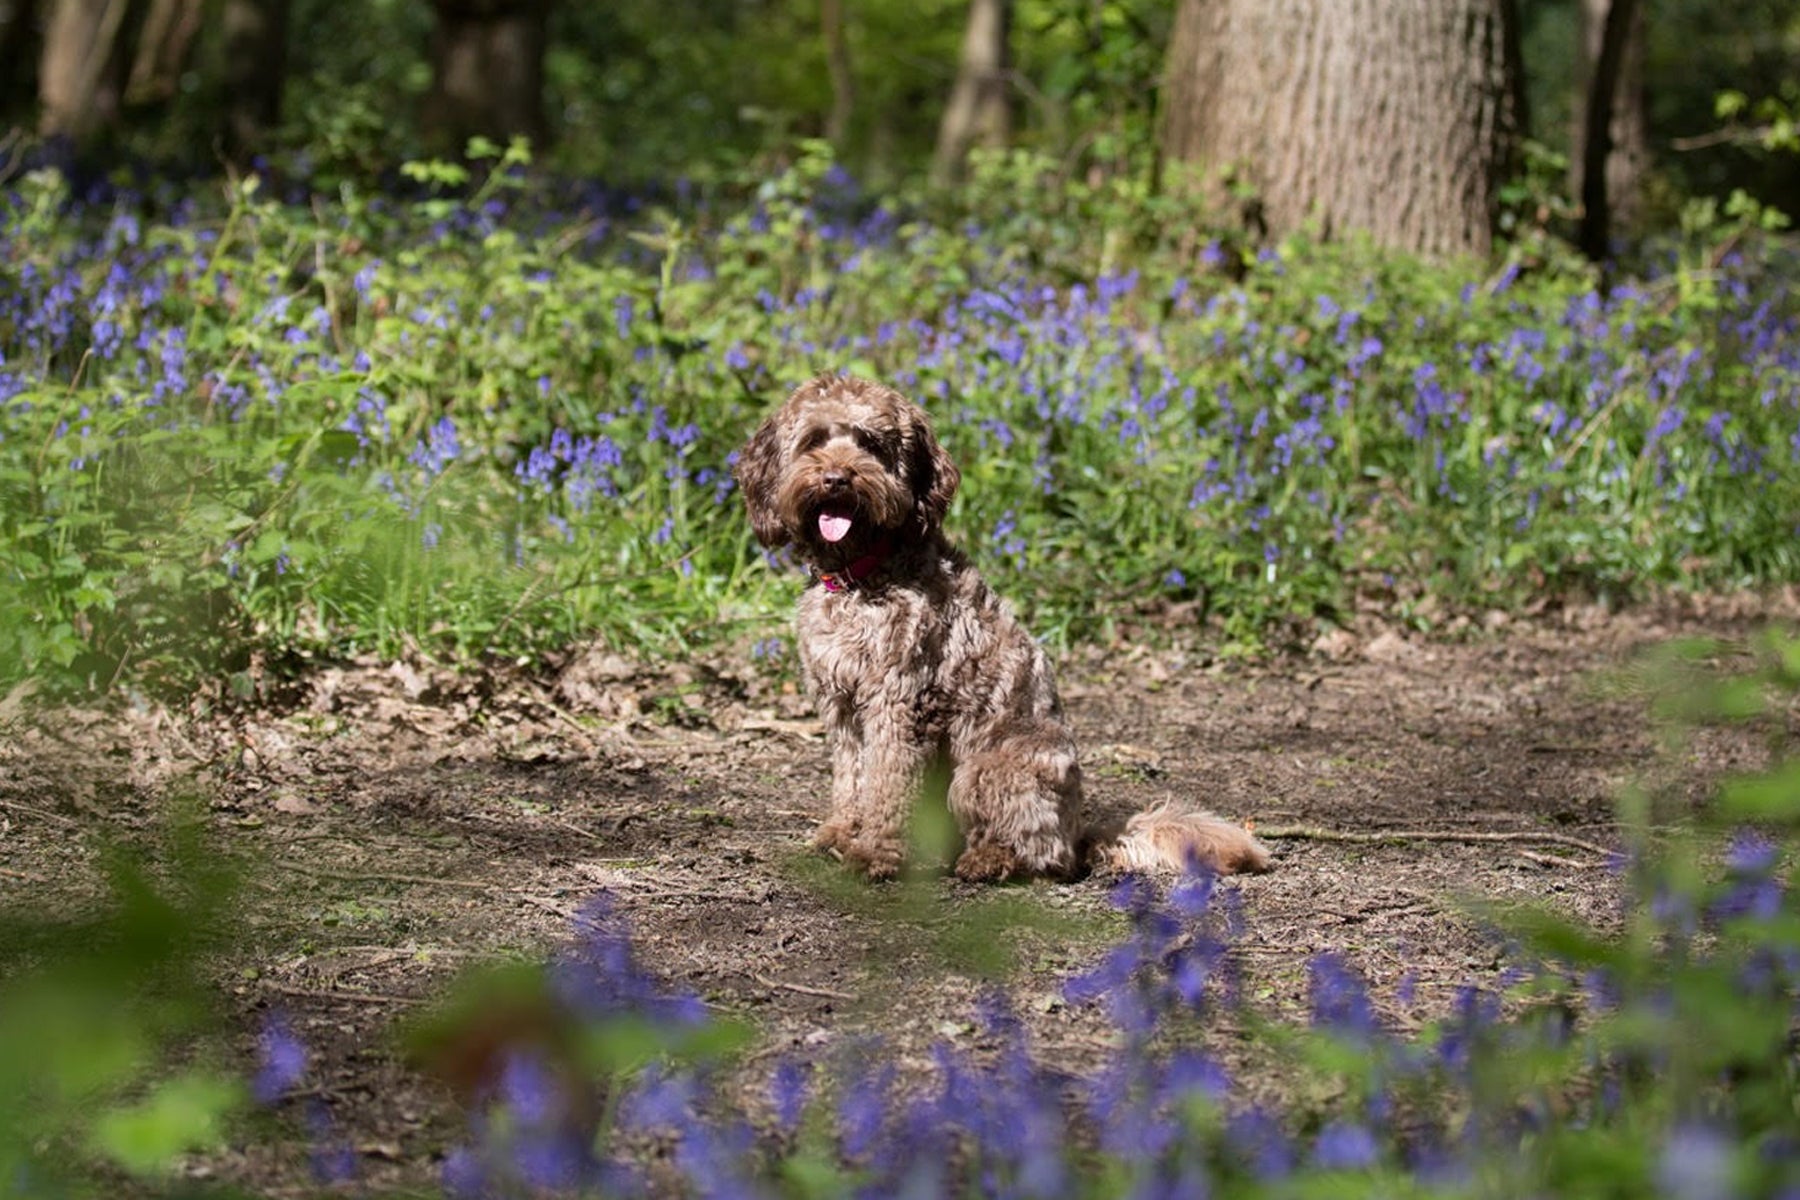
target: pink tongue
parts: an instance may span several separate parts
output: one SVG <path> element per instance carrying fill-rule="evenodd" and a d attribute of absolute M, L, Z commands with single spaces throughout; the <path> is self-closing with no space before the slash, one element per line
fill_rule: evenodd
<path fill-rule="evenodd" d="M 823 511 L 818 518 L 819 531 L 827 542 L 834 543 L 841 541 L 851 531 L 852 519 L 848 516 Z"/>

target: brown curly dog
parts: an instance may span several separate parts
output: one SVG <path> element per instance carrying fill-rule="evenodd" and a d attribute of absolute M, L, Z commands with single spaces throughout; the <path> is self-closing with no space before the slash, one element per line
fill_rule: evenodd
<path fill-rule="evenodd" d="M 960 478 L 920 408 L 892 389 L 854 377 L 825 375 L 801 385 L 744 446 L 735 470 L 756 537 L 769 548 L 791 544 L 814 573 L 799 602 L 797 630 L 804 679 L 828 733 L 834 767 L 829 813 L 813 841 L 877 878 L 893 877 L 903 863 L 907 813 L 935 761 L 950 765 L 949 806 L 965 842 L 954 870 L 963 879 L 996 881 L 1019 875 L 1070 876 L 1099 863 L 1121 869 L 1182 869 L 1192 863 L 1222 872 L 1266 870 L 1269 853 L 1247 830 L 1203 812 L 1168 803 L 1137 814 L 1116 830 L 1088 830 L 1084 825 L 1080 766 L 1045 654 L 940 528 Z"/>

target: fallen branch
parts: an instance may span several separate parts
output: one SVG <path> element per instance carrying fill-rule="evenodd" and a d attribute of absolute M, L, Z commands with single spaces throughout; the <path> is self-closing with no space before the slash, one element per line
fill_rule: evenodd
<path fill-rule="evenodd" d="M 1313 826 L 1258 827 L 1255 832 L 1259 838 L 1305 840 L 1352 843 L 1473 842 L 1545 843 L 1580 849 L 1606 859 L 1615 853 L 1597 844 L 1566 835 L 1548 832 L 1524 831 L 1489 832 L 1434 830 L 1406 830 L 1359 832 L 1334 830 Z"/>

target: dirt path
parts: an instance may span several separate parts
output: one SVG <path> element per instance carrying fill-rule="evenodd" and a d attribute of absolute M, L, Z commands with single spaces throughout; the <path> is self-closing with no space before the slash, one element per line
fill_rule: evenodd
<path fill-rule="evenodd" d="M 1122 930 L 1104 881 L 975 890 L 948 880 L 870 890 L 802 851 L 825 795 L 826 761 L 816 726 L 789 683 L 747 658 L 655 673 L 597 653 L 570 664 L 554 686 L 370 666 L 324 672 L 285 710 L 179 722 L 157 713 L 55 713 L 0 740 L 0 891 L 63 906 L 94 894 L 97 836 L 146 828 L 171 792 L 199 793 L 223 846 L 255 865 L 236 947 L 218 967 L 245 1053 L 262 1014 L 280 1009 L 316 1052 L 310 1083 L 352 1141 L 364 1179 L 377 1187 L 435 1179 L 435 1156 L 461 1134 L 447 1090 L 400 1064 L 388 1031 L 474 960 L 539 953 L 565 936 L 568 916 L 599 887 L 611 890 L 636 927 L 646 964 L 759 1031 L 745 1077 L 794 1047 L 825 1057 L 860 1032 L 880 1031 L 904 1064 L 936 1037 L 966 1041 L 984 976 L 1007 980 L 1041 1050 L 1073 1068 L 1103 1059 L 1111 1031 L 1101 1014 L 1064 1003 L 1060 985 Z M 1615 795 L 1628 780 L 1654 773 L 1666 795 L 1693 800 L 1717 773 L 1760 765 L 1760 742 L 1742 731 L 1709 731 L 1664 760 L 1628 664 L 1641 648 L 1680 633 L 1742 638 L 1750 622 L 1711 615 L 1574 613 L 1557 622 L 1492 631 L 1460 645 L 1349 635 L 1268 667 L 1222 666 L 1175 652 L 1083 655 L 1060 670 L 1097 804 L 1130 808 L 1170 795 L 1193 796 L 1270 834 L 1277 870 L 1236 884 L 1246 926 L 1237 951 L 1258 1001 L 1278 1011 L 1304 1008 L 1306 958 L 1336 949 L 1365 973 L 1389 1021 L 1411 1026 L 1441 1011 L 1459 984 L 1494 980 L 1502 951 L 1455 907 L 1458 896 L 1549 902 L 1606 926 L 1617 908 L 1618 879 L 1605 868 Z M 306 1185 L 306 1139 L 297 1119 L 279 1136 L 193 1167 L 267 1192 Z"/>

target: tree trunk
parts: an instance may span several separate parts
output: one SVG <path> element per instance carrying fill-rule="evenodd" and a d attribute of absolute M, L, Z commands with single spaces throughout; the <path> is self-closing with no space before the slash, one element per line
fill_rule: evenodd
<path fill-rule="evenodd" d="M 172 99 L 178 91 L 182 72 L 186 69 L 197 34 L 204 20 L 205 0 L 151 0 L 136 39 L 125 91 L 125 102 L 131 106 L 162 104 Z"/>
<path fill-rule="evenodd" d="M 839 155 L 843 153 L 854 105 L 854 82 L 844 19 L 843 0 L 821 0 L 821 27 L 832 94 L 832 104 L 826 120 L 825 135 Z"/>
<path fill-rule="evenodd" d="M 40 132 L 46 136 L 65 136 L 83 143 L 116 121 L 120 110 L 128 62 L 125 52 L 127 19 L 131 16 L 132 0 L 54 0 L 39 64 Z"/>
<path fill-rule="evenodd" d="M 1171 41 L 1162 133 L 1164 154 L 1220 174 L 1213 184 L 1246 183 L 1257 193 L 1257 219 L 1278 233 L 1315 221 L 1325 236 L 1363 230 L 1383 246 L 1436 256 L 1489 251 L 1498 190 L 1505 177 L 1520 115 L 1512 0 L 1181 0 Z"/>
<path fill-rule="evenodd" d="M 431 49 L 434 78 L 423 116 L 424 129 L 440 149 L 459 154 L 470 137 L 481 135 L 500 140 L 522 135 L 541 145 L 548 131 L 543 106 L 544 56 L 547 40 L 548 0 L 432 0 L 437 18 Z"/>
<path fill-rule="evenodd" d="M 289 0 L 225 0 L 221 21 L 225 52 L 224 75 L 226 94 L 222 116 L 225 153 L 235 160 L 244 161 L 264 145 L 268 134 L 279 121 L 286 71 Z"/>
<path fill-rule="evenodd" d="M 1581 50 L 1571 154 L 1571 193 L 1581 200 L 1582 214 L 1577 243 L 1595 261 L 1605 257 L 1612 228 L 1631 225 L 1641 216 L 1643 184 L 1650 160 L 1646 96 L 1643 82 L 1646 32 L 1643 5 L 1636 0 L 1582 0 Z"/>
<path fill-rule="evenodd" d="M 933 181 L 944 185 L 961 177 L 971 147 L 1004 147 L 1010 138 L 1012 125 L 1009 42 L 1013 0 L 971 0 L 957 77 L 940 125 L 931 172 Z"/>

